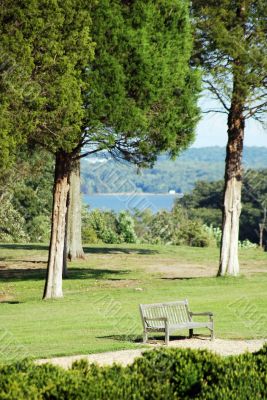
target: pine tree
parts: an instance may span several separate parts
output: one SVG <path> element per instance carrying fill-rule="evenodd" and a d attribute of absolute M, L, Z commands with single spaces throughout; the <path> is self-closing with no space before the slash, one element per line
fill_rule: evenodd
<path fill-rule="evenodd" d="M 198 72 L 190 69 L 188 61 L 191 53 L 192 45 L 187 2 L 175 1 L 136 1 L 126 2 L 101 0 L 90 8 L 94 23 L 92 27 L 93 40 L 96 44 L 94 60 L 87 72 L 91 85 L 90 93 L 85 93 L 87 134 L 83 140 L 81 147 L 85 144 L 94 152 L 104 150 L 108 151 L 115 159 L 122 158 L 134 163 L 145 166 L 154 162 L 159 151 L 166 150 L 173 155 L 188 146 L 193 139 L 194 128 L 198 117 L 196 103 L 199 85 Z M 81 253 L 81 236 L 79 226 L 76 232 L 75 226 L 81 217 L 73 214 L 76 201 L 71 195 L 69 205 L 71 210 L 68 216 L 69 246 L 66 252 L 71 260 Z M 79 186 L 79 179 L 73 168 L 71 184 Z M 79 187 L 76 187 L 75 192 L 79 192 Z"/>
<path fill-rule="evenodd" d="M 33 64 L 31 56 L 31 47 L 29 43 L 25 41 L 23 36 L 18 28 L 16 15 L 16 5 L 14 1 L 1 1 L 0 20 L 0 164 L 1 174 L 6 168 L 11 166 L 15 157 L 16 147 L 25 141 L 27 137 L 27 133 L 33 128 L 31 115 L 27 111 L 25 106 L 31 97 L 34 88 L 31 79 L 31 73 L 33 68 Z"/>
<path fill-rule="evenodd" d="M 63 253 L 69 179 L 73 166 L 80 156 L 106 150 L 114 156 L 145 166 L 153 163 L 160 151 L 169 151 L 173 156 L 190 144 L 194 136 L 194 129 L 198 119 L 197 101 L 199 89 L 199 76 L 197 71 L 190 68 L 189 63 L 192 47 L 188 4 L 184 1 L 114 1 L 101 0 L 97 3 L 80 0 L 32 1 L 23 4 L 17 0 L 12 0 L 13 7 L 6 12 L 4 24 L 8 27 L 12 25 L 14 31 L 29 50 L 30 79 L 34 88 L 33 94 L 22 110 L 31 116 L 31 129 L 27 136 L 29 141 L 36 143 L 55 154 L 55 172 L 51 238 L 44 298 L 62 297 L 62 281 Z M 17 52 L 11 49 L 12 56 Z"/>
<path fill-rule="evenodd" d="M 194 63 L 203 67 L 205 85 L 220 102 L 222 109 L 213 111 L 225 112 L 228 117 L 228 141 L 226 151 L 226 156 L 222 236 L 220 262 L 218 275 L 237 275 L 239 271 L 238 250 L 239 220 L 241 209 L 242 163 L 242 156 L 245 126 L 245 121 L 249 118 L 254 117 L 260 121 L 264 121 L 267 105 L 267 32 L 266 28 L 267 10 L 265 1 L 261 0 L 221 0 L 192 0 L 192 16 L 195 26 L 196 41 Z"/>

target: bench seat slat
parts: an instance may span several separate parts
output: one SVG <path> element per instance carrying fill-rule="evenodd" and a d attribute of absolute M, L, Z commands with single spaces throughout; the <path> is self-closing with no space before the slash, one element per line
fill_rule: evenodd
<path fill-rule="evenodd" d="M 212 327 L 212 323 L 208 322 L 199 323 L 197 322 L 191 322 L 187 323 L 183 323 L 172 325 L 171 324 L 169 330 L 187 329 L 201 328 Z M 153 326 L 148 325 L 147 328 L 150 329 L 155 328 L 159 329 L 163 328 L 164 330 L 164 322 L 161 326 L 157 320 L 157 324 Z"/>

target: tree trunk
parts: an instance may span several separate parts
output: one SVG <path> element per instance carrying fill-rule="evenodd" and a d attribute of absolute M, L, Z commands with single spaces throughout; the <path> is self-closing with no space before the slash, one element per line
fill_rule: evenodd
<path fill-rule="evenodd" d="M 67 207 L 67 197 L 69 188 L 69 184 L 68 180 L 71 160 L 69 155 L 62 151 L 61 151 L 56 154 L 55 177 L 54 182 L 53 199 L 52 222 L 51 234 L 49 252 L 46 281 L 44 291 L 43 299 L 59 298 L 63 296 L 62 285 L 63 253 L 64 249 L 65 227 L 65 222 Z"/>
<path fill-rule="evenodd" d="M 225 173 L 224 201 L 223 208 L 223 215 L 222 234 L 220 260 L 218 275 L 222 276 L 227 275 L 231 275 L 235 276 L 239 274 L 238 248 L 239 230 L 239 219 L 241 211 L 241 199 L 242 177 L 242 157 L 244 133 L 245 122 L 242 112 L 242 105 L 232 103 L 228 118 L 228 138 Z"/>
<path fill-rule="evenodd" d="M 82 245 L 81 220 L 81 204 L 80 181 L 80 160 L 74 161 L 70 175 L 70 186 L 68 207 L 67 220 L 67 255 L 69 260 L 73 260 L 79 258 L 85 258 L 85 257 Z"/>
<path fill-rule="evenodd" d="M 222 235 L 219 270 L 217 274 L 221 276 L 228 275 L 237 276 L 239 272 L 238 247 L 239 231 L 239 220 L 241 212 L 242 167 L 242 160 L 245 120 L 243 112 L 248 93 L 246 77 L 247 72 L 246 63 L 243 58 L 236 58 L 233 62 L 233 85 L 231 101 L 231 106 L 228 115 L 228 140 L 226 152 L 225 178 L 223 212 Z M 236 15 L 237 26 L 241 26 L 245 37 L 246 31 L 246 1 L 237 2 Z"/>
<path fill-rule="evenodd" d="M 259 247 L 262 248 L 263 248 L 263 237 L 264 225 L 260 223 L 259 226 Z"/>
<path fill-rule="evenodd" d="M 65 219 L 65 231 L 64 242 L 63 259 L 63 267 L 62 276 L 63 278 L 67 278 L 68 277 L 68 273 L 67 250 L 67 239 L 68 231 L 67 227 L 68 221 L 68 215 L 69 201 L 69 197 L 70 187 L 69 190 L 67 197 L 67 209 Z"/>
<path fill-rule="evenodd" d="M 267 211 L 265 206 L 264 205 L 263 214 L 263 218 L 262 223 L 259 224 L 259 232 L 260 234 L 259 245 L 261 248 L 265 248 L 264 247 L 263 241 L 264 231 L 266 227 L 266 217 Z"/>

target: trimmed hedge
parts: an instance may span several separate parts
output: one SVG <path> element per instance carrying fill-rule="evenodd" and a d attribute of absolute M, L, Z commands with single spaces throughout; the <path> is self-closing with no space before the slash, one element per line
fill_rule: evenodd
<path fill-rule="evenodd" d="M 267 344 L 259 352 L 251 354 L 247 353 L 242 355 L 223 358 L 207 351 L 199 351 L 187 349 L 163 349 L 146 352 L 130 366 L 126 367 L 115 365 L 111 367 L 99 367 L 95 365 L 90 365 L 85 361 L 75 362 L 70 370 L 66 370 L 49 364 L 37 365 L 28 360 L 10 365 L 4 365 L 0 367 L 0 399 L 11 400 L 70 399 L 82 399 L 91 400 L 105 399 L 109 400 L 174 399 L 198 399 L 206 400 L 213 399 L 220 400 L 267 399 Z"/>

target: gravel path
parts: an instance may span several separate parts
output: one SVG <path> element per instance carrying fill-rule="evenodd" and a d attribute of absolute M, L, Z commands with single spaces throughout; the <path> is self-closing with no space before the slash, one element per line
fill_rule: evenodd
<path fill-rule="evenodd" d="M 216 339 L 212 342 L 206 339 L 192 338 L 194 339 L 173 340 L 169 346 L 170 347 L 200 349 L 207 349 L 223 356 L 242 354 L 247 351 L 252 352 L 259 350 L 267 341 L 266 339 L 252 340 L 228 340 Z M 118 363 L 122 365 L 126 365 L 131 363 L 145 351 L 150 349 L 148 348 L 142 348 L 134 350 L 125 350 L 110 352 L 87 355 L 70 356 L 53 358 L 51 359 L 45 359 L 37 360 L 38 365 L 48 362 L 66 368 L 70 367 L 74 361 L 85 359 L 92 363 L 96 363 L 100 365 L 111 365 L 114 363 Z M 158 343 L 149 345 L 150 348 L 158 348 L 162 345 Z"/>

